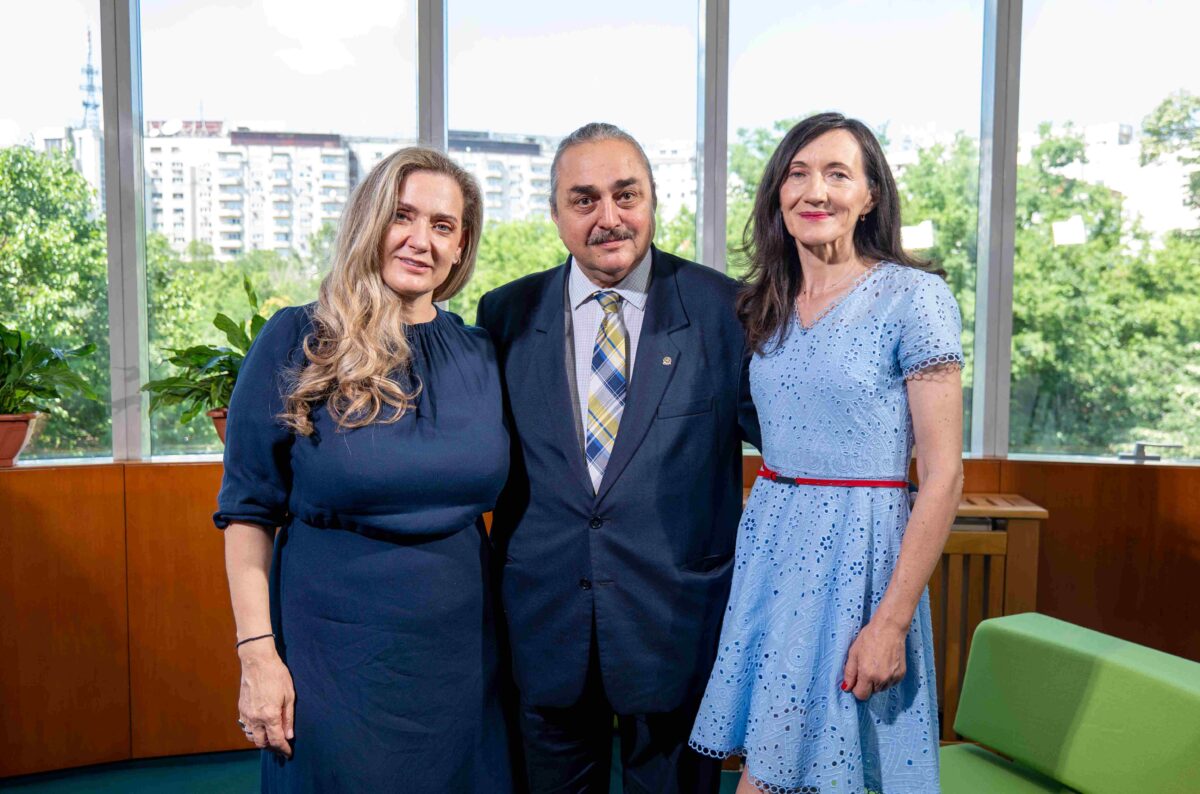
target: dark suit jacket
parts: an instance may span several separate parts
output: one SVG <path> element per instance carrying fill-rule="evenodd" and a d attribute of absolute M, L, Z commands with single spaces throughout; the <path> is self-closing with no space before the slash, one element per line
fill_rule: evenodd
<path fill-rule="evenodd" d="M 483 296 L 477 322 L 490 333 L 497 350 L 514 439 L 511 476 L 495 510 L 492 535 L 503 561 L 500 584 L 511 643 L 515 678 L 525 704 L 542 707 L 573 706 L 583 691 L 594 623 L 603 682 L 610 704 L 621 714 L 661 713 L 693 703 L 703 692 L 713 661 L 730 582 L 735 539 L 742 506 L 742 439 L 760 446 L 757 416 L 750 398 L 744 334 L 734 312 L 735 281 L 715 271 L 653 249 L 649 294 L 625 407 L 612 454 L 598 493 L 593 493 L 579 439 L 566 368 L 565 303 L 567 264 L 520 279 Z"/>

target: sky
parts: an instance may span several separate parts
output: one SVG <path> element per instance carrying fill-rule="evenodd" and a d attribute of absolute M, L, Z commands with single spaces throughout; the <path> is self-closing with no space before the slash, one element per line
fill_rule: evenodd
<path fill-rule="evenodd" d="M 412 138 L 416 129 L 416 44 L 413 0 L 340 0 L 337 5 L 309 0 L 142 0 L 143 93 L 146 119 L 206 118 L 276 129 Z M 698 2 L 694 0 L 607 0 L 602 5 L 522 0 L 448 0 L 448 119 L 452 128 L 560 135 L 589 120 L 613 120 L 647 142 L 696 140 Z M 983 0 L 852 0 L 830 4 L 792 0 L 732 0 L 730 28 L 730 128 L 753 127 L 816 110 L 839 109 L 879 127 L 979 134 Z M 1200 67 L 1191 38 L 1200 21 L 1200 5 L 1182 0 L 1026 0 L 1023 18 L 1021 127 L 1032 130 L 1040 120 L 1137 123 L 1163 96 L 1181 88 L 1200 93 Z M 0 7 L 0 146 L 46 126 L 78 123 L 88 25 L 99 46 L 98 0 L 43 0 Z"/>

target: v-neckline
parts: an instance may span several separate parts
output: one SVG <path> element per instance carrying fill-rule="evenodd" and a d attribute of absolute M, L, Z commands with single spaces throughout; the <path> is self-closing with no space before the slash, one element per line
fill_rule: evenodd
<path fill-rule="evenodd" d="M 822 310 L 809 325 L 805 325 L 800 315 L 798 308 L 793 304 L 793 315 L 800 331 L 805 334 L 811 331 L 865 283 L 867 279 L 888 262 L 881 260 L 860 274 L 846 291 Z"/>

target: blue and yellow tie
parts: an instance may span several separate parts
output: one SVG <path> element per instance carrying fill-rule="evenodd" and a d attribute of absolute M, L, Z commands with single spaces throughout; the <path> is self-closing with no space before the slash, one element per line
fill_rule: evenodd
<path fill-rule="evenodd" d="M 594 488 L 598 491 L 615 442 L 626 396 L 628 338 L 627 331 L 620 313 L 622 297 L 614 291 L 600 291 L 594 295 L 604 312 L 593 350 L 589 390 L 585 446 L 589 472 Z"/>

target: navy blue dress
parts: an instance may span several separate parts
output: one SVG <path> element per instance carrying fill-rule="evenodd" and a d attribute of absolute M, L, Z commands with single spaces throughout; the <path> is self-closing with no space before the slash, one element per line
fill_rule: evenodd
<path fill-rule="evenodd" d="M 222 528 L 235 521 L 278 527 L 271 573 L 271 612 L 278 650 L 290 670 L 296 691 L 294 755 L 290 761 L 263 752 L 262 791 L 508 792 L 512 789 L 506 728 L 499 697 L 497 643 L 489 576 L 489 545 L 480 516 L 493 506 L 507 476 L 509 448 L 495 355 L 487 334 L 440 310 L 433 321 L 408 327 L 415 376 L 422 384 L 415 408 L 395 423 L 339 431 L 323 405 L 313 411 L 314 433 L 306 439 L 279 424 L 289 368 L 304 364 L 303 339 L 312 329 L 309 306 L 279 310 L 261 331 L 243 365 L 230 405 L 223 481 L 215 523 Z"/>

